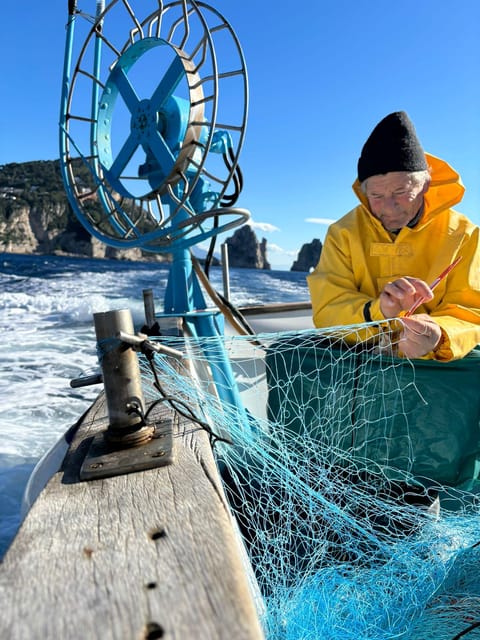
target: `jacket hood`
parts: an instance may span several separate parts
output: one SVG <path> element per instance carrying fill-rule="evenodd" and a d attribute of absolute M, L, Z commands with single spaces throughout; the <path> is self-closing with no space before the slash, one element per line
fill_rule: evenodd
<path fill-rule="evenodd" d="M 450 208 L 457 204 L 462 200 L 465 190 L 459 174 L 445 161 L 425 152 L 426 161 L 431 171 L 431 181 L 429 189 L 425 196 L 425 215 L 429 217 L 441 210 Z M 362 204 L 370 211 L 367 198 L 361 189 L 359 180 L 356 179 L 352 188 Z"/>

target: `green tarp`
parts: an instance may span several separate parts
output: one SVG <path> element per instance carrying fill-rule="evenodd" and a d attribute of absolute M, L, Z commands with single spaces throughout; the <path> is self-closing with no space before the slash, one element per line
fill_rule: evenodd
<path fill-rule="evenodd" d="M 480 351 L 476 349 L 463 359 L 446 363 L 427 360 L 406 361 L 387 355 L 367 353 L 335 344 L 327 344 L 313 337 L 307 340 L 303 337 L 275 343 L 267 353 L 267 380 L 269 388 L 268 410 L 270 422 L 285 426 L 297 455 L 306 455 L 298 447 L 321 446 L 323 454 L 329 456 L 330 462 L 342 466 L 353 465 L 376 472 L 380 469 L 388 478 L 411 477 L 424 484 L 439 484 L 463 490 L 474 490 L 480 469 Z"/>

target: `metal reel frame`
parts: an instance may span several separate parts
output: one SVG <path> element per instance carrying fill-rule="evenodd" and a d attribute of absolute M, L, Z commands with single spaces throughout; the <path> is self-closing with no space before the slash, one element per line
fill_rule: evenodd
<path fill-rule="evenodd" d="M 62 172 L 70 203 L 76 215 L 91 234 L 107 244 L 120 248 L 138 247 L 153 252 L 181 250 L 244 223 L 250 215 L 247 211 L 226 206 L 233 199 L 225 193 L 238 174 L 238 159 L 244 140 L 248 107 L 248 89 L 245 62 L 235 33 L 222 15 L 204 3 L 184 0 L 165 3 L 149 1 L 155 8 L 142 19 L 136 16 L 132 0 L 114 0 L 105 9 L 102 2 L 97 3 L 97 15 L 92 18 L 72 70 L 74 26 L 79 17 L 86 17 L 73 9 L 68 23 L 61 112 L 60 143 Z M 162 54 L 166 62 L 159 81 L 156 76 L 152 86 L 135 85 L 137 80 L 146 81 L 140 72 L 134 79 L 134 73 L 154 52 Z M 118 44 L 118 21 L 125 25 L 129 37 Z M 227 113 L 233 102 L 242 106 L 231 122 Z M 231 100 L 232 84 L 240 95 Z M 137 175 L 129 175 L 132 165 L 138 167 Z M 227 49 L 229 66 L 225 66 L 223 54 Z M 214 161 L 221 153 L 225 162 Z M 116 31 L 108 31 L 112 21 Z M 124 111 L 117 116 L 118 106 Z"/>

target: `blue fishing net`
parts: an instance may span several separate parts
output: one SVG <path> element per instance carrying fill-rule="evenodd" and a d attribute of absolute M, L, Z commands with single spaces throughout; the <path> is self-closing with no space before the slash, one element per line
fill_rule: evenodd
<path fill-rule="evenodd" d="M 159 353 L 154 359 L 164 397 L 176 397 L 183 411 L 187 407 L 210 433 L 227 495 L 261 595 L 259 611 L 267 639 L 304 640 L 308 639 L 433 640 L 480 637 L 480 508 L 477 494 L 480 459 L 480 353 L 474 352 L 459 362 L 440 363 L 429 360 L 410 361 L 395 354 L 395 334 L 384 328 L 383 345 L 369 341 L 367 326 L 246 337 L 202 338 L 159 337 L 164 344 L 182 351 L 184 356 L 173 360 Z M 224 369 L 226 355 L 231 366 L 232 380 L 217 373 Z M 151 369 L 143 362 L 144 375 L 151 375 Z"/>

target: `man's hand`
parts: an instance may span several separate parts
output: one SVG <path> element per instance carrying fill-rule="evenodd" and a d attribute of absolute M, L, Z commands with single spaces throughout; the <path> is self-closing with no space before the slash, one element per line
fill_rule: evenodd
<path fill-rule="evenodd" d="M 436 348 L 440 342 L 442 335 L 441 327 L 427 314 L 417 314 L 409 317 L 402 318 L 403 330 L 400 335 L 398 347 L 400 352 L 405 356 L 411 358 L 417 358 L 425 355 Z"/>
<path fill-rule="evenodd" d="M 428 301 L 433 298 L 433 293 L 428 284 L 422 280 L 412 277 L 402 277 L 392 282 L 388 283 L 380 294 L 380 308 L 385 318 L 391 318 L 398 317 L 401 311 L 408 311 L 415 302 L 421 300 Z"/>

